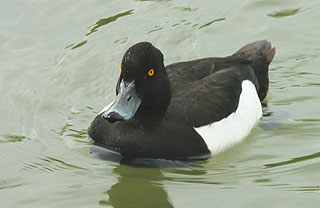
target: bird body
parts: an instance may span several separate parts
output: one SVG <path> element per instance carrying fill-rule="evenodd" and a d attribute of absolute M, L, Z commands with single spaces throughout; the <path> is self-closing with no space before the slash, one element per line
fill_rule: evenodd
<path fill-rule="evenodd" d="M 93 121 L 88 132 L 93 143 L 120 153 L 123 157 L 132 158 L 160 158 L 178 160 L 201 158 L 206 158 L 213 154 L 218 153 L 246 137 L 259 120 L 262 115 L 261 101 L 265 98 L 269 87 L 268 67 L 274 56 L 275 50 L 269 41 L 262 40 L 248 44 L 232 55 L 224 58 L 207 58 L 184 62 L 175 63 L 164 67 L 162 52 L 149 43 L 143 42 L 134 45 L 125 53 L 121 65 L 121 70 L 116 89 L 117 99 L 98 114 Z"/>

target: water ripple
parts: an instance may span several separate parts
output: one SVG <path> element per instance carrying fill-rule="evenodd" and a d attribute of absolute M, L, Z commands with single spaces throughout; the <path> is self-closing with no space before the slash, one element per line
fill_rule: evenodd
<path fill-rule="evenodd" d="M 158 31 L 163 29 L 163 27 L 155 27 L 155 29 L 153 29 L 146 33 L 146 34 L 150 34 L 150 33 Z"/>
<path fill-rule="evenodd" d="M 10 189 L 17 188 L 23 186 L 30 184 L 31 183 L 17 183 L 19 184 L 8 185 L 4 185 L 0 184 L 0 192 L 1 190 Z"/>
<path fill-rule="evenodd" d="M 216 22 L 225 20 L 227 18 L 218 18 L 220 19 L 216 19 L 209 22 L 205 24 L 200 26 L 199 29 L 201 29 L 205 27 L 209 26 L 214 23 Z"/>
<path fill-rule="evenodd" d="M 130 9 L 130 10 L 116 14 L 117 15 L 110 16 L 106 18 L 103 18 L 99 20 L 94 24 L 88 27 L 89 31 L 85 36 L 87 37 L 93 33 L 97 32 L 100 27 L 104 26 L 113 22 L 117 20 L 118 18 L 133 14 L 134 9 Z M 78 43 L 69 44 L 69 45 L 64 48 L 66 49 L 71 48 L 71 50 L 78 48 L 86 44 L 87 44 L 88 40 L 86 39 Z"/>
<path fill-rule="evenodd" d="M 310 185 L 308 186 L 301 186 L 293 188 L 293 190 L 303 192 L 311 192 L 320 191 L 320 186 L 318 185 Z"/>
<path fill-rule="evenodd" d="M 318 153 L 315 153 L 308 155 L 300 157 L 297 157 L 286 161 L 282 161 L 280 162 L 267 164 L 266 163 L 265 168 L 271 168 L 287 165 L 296 163 L 308 160 L 313 159 L 320 157 L 320 152 L 316 152 Z"/>
<path fill-rule="evenodd" d="M 25 136 L 19 135 L 5 134 L 7 135 L 1 135 L 0 139 L 0 143 L 4 143 L 19 142 L 26 140 L 30 140 L 30 138 Z M 3 138 L 5 139 L 2 139 Z"/>
<path fill-rule="evenodd" d="M 125 16 L 133 14 L 134 9 L 132 9 L 121 13 L 116 14 L 116 15 L 105 18 L 99 20 L 93 25 L 89 27 L 90 29 L 91 27 L 90 32 L 89 32 L 85 35 L 88 36 L 95 32 L 97 32 L 100 27 L 108 24 L 115 21 L 119 18 Z"/>
<path fill-rule="evenodd" d="M 24 164 L 26 165 L 22 168 L 25 170 L 30 170 L 34 169 L 38 170 L 42 172 L 53 172 L 59 170 L 75 169 L 82 170 L 86 170 L 86 169 L 76 165 L 71 164 L 56 158 L 48 156 L 43 156 L 45 157 L 41 157 L 37 158 L 41 161 L 36 162 L 32 162 L 32 164 Z"/>
<path fill-rule="evenodd" d="M 295 9 L 287 9 L 279 11 L 273 13 L 267 14 L 267 16 L 275 18 L 281 18 L 295 15 L 299 13 L 300 13 L 302 8 L 299 8 Z"/>

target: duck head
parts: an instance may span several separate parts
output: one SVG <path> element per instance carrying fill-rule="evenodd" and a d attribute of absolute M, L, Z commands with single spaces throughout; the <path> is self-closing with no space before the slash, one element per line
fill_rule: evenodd
<path fill-rule="evenodd" d="M 171 92 L 170 83 L 163 61 L 163 55 L 160 50 L 156 48 L 149 42 L 140 42 L 129 48 L 125 53 L 122 60 L 120 70 L 120 74 L 116 88 L 116 93 L 117 97 L 108 110 L 101 114 L 107 120 L 112 123 L 119 121 L 134 119 L 142 123 L 152 123 L 161 121 L 165 114 L 171 99 Z"/>

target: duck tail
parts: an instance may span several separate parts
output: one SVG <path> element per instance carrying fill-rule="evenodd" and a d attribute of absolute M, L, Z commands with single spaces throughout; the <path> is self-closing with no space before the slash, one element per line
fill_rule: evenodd
<path fill-rule="evenodd" d="M 271 42 L 267 40 L 260 40 L 248 44 L 243 47 L 236 52 L 233 56 L 245 59 L 250 61 L 256 75 L 257 79 L 259 83 L 259 87 L 258 94 L 261 101 L 266 97 L 269 85 L 268 70 L 269 65 L 273 59 L 275 54 L 275 47 L 272 47 Z"/>

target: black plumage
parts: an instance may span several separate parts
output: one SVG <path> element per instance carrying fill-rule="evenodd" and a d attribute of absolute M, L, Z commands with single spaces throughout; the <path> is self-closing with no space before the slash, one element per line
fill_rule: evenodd
<path fill-rule="evenodd" d="M 121 80 L 128 82 L 134 80 L 136 84 L 136 91 L 142 102 L 134 117 L 127 121 L 121 121 L 110 123 L 100 115 L 96 116 L 89 129 L 88 134 L 94 143 L 120 153 L 125 157 L 134 158 L 140 157 L 145 158 L 184 159 L 199 157 L 210 154 L 205 142 L 193 127 L 200 127 L 221 120 L 236 111 L 241 93 L 241 85 L 244 80 L 249 80 L 255 85 L 260 101 L 264 99 L 267 93 L 269 81 L 268 76 L 268 67 L 273 58 L 275 50 L 268 41 L 264 40 L 246 45 L 234 54 L 224 58 L 208 58 L 172 64 L 164 67 L 162 53 L 148 42 L 139 43 L 128 49 L 123 58 L 121 65 L 122 70 L 117 86 L 117 95 Z M 151 68 L 156 72 L 150 78 L 146 75 Z"/>

